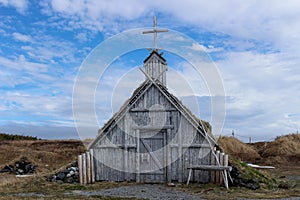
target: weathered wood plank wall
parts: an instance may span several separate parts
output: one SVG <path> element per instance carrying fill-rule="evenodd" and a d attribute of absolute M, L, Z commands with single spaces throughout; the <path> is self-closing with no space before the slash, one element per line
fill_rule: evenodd
<path fill-rule="evenodd" d="M 155 86 L 151 86 L 138 100 L 130 109 L 128 113 L 122 118 L 106 133 L 106 137 L 98 141 L 91 149 L 93 152 L 93 156 L 89 155 L 83 155 L 78 159 L 82 161 L 82 168 L 83 174 L 87 171 L 86 167 L 90 168 L 92 173 L 83 177 L 82 182 L 88 182 L 93 179 L 99 181 L 135 181 L 140 182 L 142 177 L 140 173 L 141 155 L 138 154 L 141 148 L 141 142 L 139 138 L 149 131 L 162 129 L 164 132 L 164 142 L 167 147 L 164 151 L 162 160 L 163 164 L 172 163 L 164 169 L 165 177 L 152 175 L 150 179 L 158 182 L 163 181 L 172 181 L 185 182 L 188 177 L 188 171 L 187 167 L 191 165 L 200 165 L 211 164 L 212 160 L 210 154 L 212 150 L 207 141 L 186 119 L 166 98 Z M 193 176 L 191 181 L 207 183 L 210 179 L 210 173 L 206 172 L 196 172 Z M 85 164 L 87 159 L 82 157 L 91 157 L 90 165 Z M 159 144 L 153 143 L 154 147 Z M 115 168 L 106 166 L 104 163 Z"/>

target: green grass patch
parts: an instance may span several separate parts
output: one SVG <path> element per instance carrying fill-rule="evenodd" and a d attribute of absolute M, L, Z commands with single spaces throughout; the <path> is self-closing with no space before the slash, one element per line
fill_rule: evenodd
<path fill-rule="evenodd" d="M 246 163 L 242 162 L 239 160 L 231 157 L 229 160 L 230 163 L 238 169 L 243 179 L 252 179 L 256 180 L 260 183 L 262 183 L 268 187 L 269 189 L 276 188 L 277 186 L 278 181 L 273 177 L 267 173 L 263 171 L 260 171 L 249 166 Z"/>

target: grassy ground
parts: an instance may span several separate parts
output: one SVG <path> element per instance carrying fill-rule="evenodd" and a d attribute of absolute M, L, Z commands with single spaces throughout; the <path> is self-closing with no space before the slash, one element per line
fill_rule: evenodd
<path fill-rule="evenodd" d="M 29 161 L 38 165 L 36 177 L 21 178 L 17 178 L 13 175 L 5 174 L 0 174 L 0 200 L 5 199 L 127 199 L 125 198 L 118 198 L 95 196 L 75 196 L 65 194 L 76 190 L 95 191 L 122 186 L 134 185 L 137 183 L 122 183 L 100 182 L 90 185 L 68 184 L 60 184 L 46 181 L 45 175 L 49 174 L 76 159 L 79 154 L 86 150 L 80 141 L 48 141 L 43 140 L 39 141 L 0 141 L 0 168 L 7 164 L 12 164 L 22 157 L 27 157 Z M 206 199 L 225 199 L 248 198 L 273 198 L 296 197 L 300 197 L 300 168 L 298 164 L 288 162 L 288 164 L 281 163 L 274 165 L 276 168 L 268 171 L 270 177 L 275 177 L 277 180 L 277 184 L 283 183 L 294 187 L 287 189 L 281 189 L 277 187 L 270 187 L 266 184 L 262 183 L 260 189 L 254 191 L 243 188 L 236 188 L 232 187 L 227 191 L 222 185 L 218 186 L 210 184 L 191 184 L 187 186 L 184 184 L 178 184 L 172 189 L 182 191 L 202 197 Z M 26 194 L 24 193 L 42 194 L 46 196 L 14 196 L 17 194 Z M 259 155 L 264 155 L 260 151 Z"/>
<path fill-rule="evenodd" d="M 138 183 L 128 183 L 98 182 L 94 184 L 87 185 L 71 184 L 60 184 L 46 181 L 45 177 L 36 176 L 38 177 L 32 177 L 20 179 L 12 177 L 8 177 L 6 183 L 1 183 L 0 192 L 0 199 L 29 199 L 26 197 L 8 196 L 11 195 L 27 193 L 42 194 L 47 196 L 41 197 L 29 197 L 32 199 L 94 199 L 127 199 L 125 198 L 118 198 L 95 196 L 86 197 L 88 196 L 65 195 L 70 192 L 79 190 L 90 191 L 97 191 L 110 188 L 131 185 L 135 185 Z M 296 197 L 300 197 L 300 180 L 296 181 L 289 181 L 289 183 L 298 183 L 293 188 L 287 189 L 279 189 L 278 187 L 270 188 L 266 185 L 262 184 L 260 189 L 254 191 L 249 189 L 232 187 L 228 190 L 225 189 L 223 185 L 205 184 L 190 184 L 188 187 L 184 184 L 178 184 L 172 189 L 181 191 L 207 199 L 226 199 L 249 198 L 275 198 Z M 283 177 L 278 181 L 288 181 L 288 179 L 283 176 L 299 176 L 300 168 L 296 166 L 287 169 L 285 168 L 277 169 L 272 172 L 273 176 L 275 174 L 280 177 Z"/>
<path fill-rule="evenodd" d="M 88 197 L 86 196 L 81 196 L 66 194 L 76 190 L 93 191 L 97 191 L 110 188 L 124 186 L 133 185 L 137 183 L 128 183 L 100 182 L 93 184 L 88 185 L 72 184 L 60 184 L 53 182 L 48 182 L 45 177 L 41 176 L 30 177 L 24 178 L 17 178 L 10 176 L 2 175 L 2 180 L 5 176 L 7 179 L 5 183 L 1 182 L 0 193 L 0 199 L 27 199 L 30 197 L 22 196 L 17 195 L 31 194 L 30 199 L 75 199 L 125 199 L 127 198 L 122 198 L 102 197 L 97 195 Z M 39 197 L 37 196 L 41 194 L 45 196 Z"/>

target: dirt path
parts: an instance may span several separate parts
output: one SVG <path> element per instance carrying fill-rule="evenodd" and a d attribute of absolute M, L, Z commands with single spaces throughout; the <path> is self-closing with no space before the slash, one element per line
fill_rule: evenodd
<path fill-rule="evenodd" d="M 163 185 L 156 184 L 150 185 L 149 184 L 145 185 L 127 186 L 126 186 L 109 189 L 98 191 L 84 191 L 80 190 L 73 191 L 70 193 L 64 193 L 70 195 L 75 195 L 88 196 L 97 195 L 115 197 L 126 197 L 146 199 L 155 200 L 197 200 L 201 199 L 200 197 L 191 195 L 184 192 L 178 191 Z"/>

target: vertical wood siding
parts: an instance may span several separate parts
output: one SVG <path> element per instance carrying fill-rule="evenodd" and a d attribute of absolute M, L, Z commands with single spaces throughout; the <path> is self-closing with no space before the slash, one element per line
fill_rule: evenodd
<path fill-rule="evenodd" d="M 212 149 L 207 147 L 208 143 L 204 137 L 181 115 L 155 86 L 151 86 L 135 104 L 131 108 L 125 116 L 106 133 L 106 139 L 101 139 L 92 147 L 94 156 L 96 160 L 94 163 L 95 177 L 96 181 L 126 181 L 149 182 L 159 182 L 174 181 L 183 182 L 187 180 L 188 175 L 188 171 L 187 167 L 191 165 L 202 165 L 211 163 L 210 153 Z M 142 145 L 141 141 L 134 136 L 146 134 L 150 131 L 160 131 L 148 127 L 158 127 L 163 127 L 163 141 L 156 140 L 148 141 L 152 149 L 160 148 L 162 142 L 168 146 L 163 154 L 159 156 L 162 163 L 171 161 L 171 164 L 162 170 L 164 174 L 159 176 L 156 173 L 143 175 L 138 173 L 143 165 L 142 160 L 147 157 L 141 158 L 141 155 L 136 155 L 136 152 L 145 151 L 145 146 Z M 207 183 L 210 179 L 210 174 L 207 172 L 198 171 L 193 174 L 191 181 Z M 115 166 L 119 169 L 129 171 L 128 173 L 105 166 L 103 163 L 109 163 L 110 166 Z M 150 156 L 149 165 L 155 163 Z M 205 148 L 198 144 L 206 144 Z M 117 145 L 114 148 L 111 144 Z M 164 128 L 165 125 L 169 127 Z"/>

